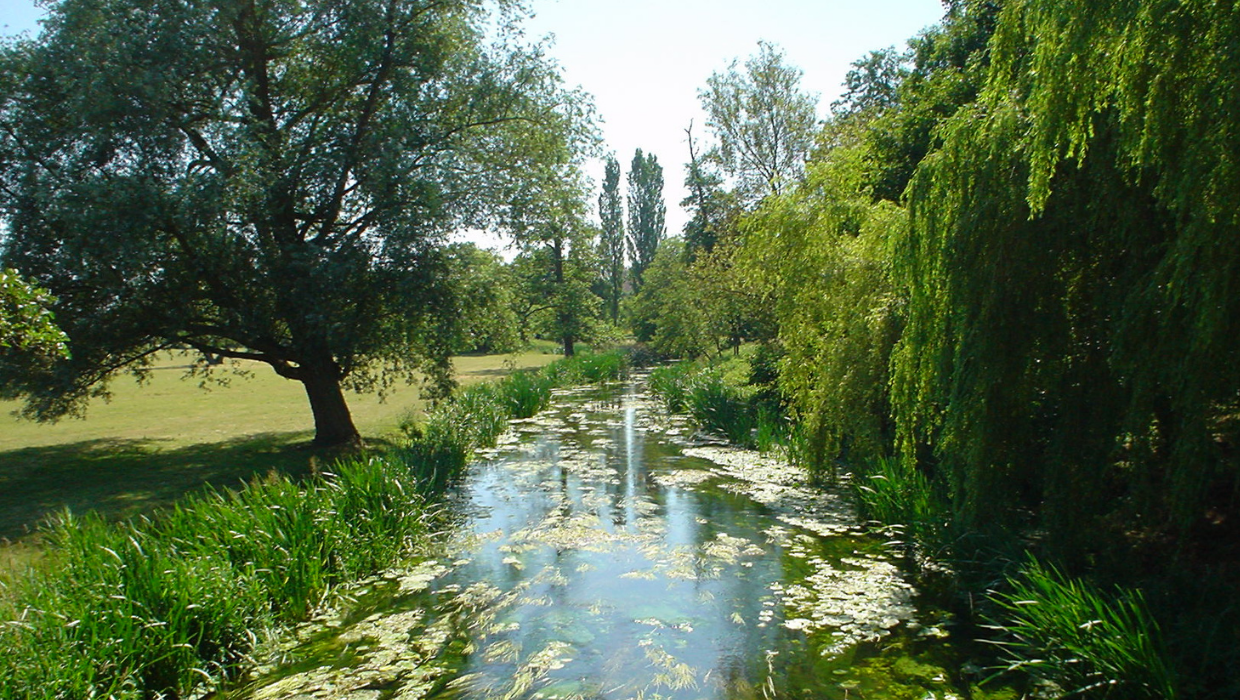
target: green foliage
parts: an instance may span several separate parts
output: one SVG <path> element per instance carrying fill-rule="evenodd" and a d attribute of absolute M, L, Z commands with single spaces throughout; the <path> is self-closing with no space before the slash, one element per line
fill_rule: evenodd
<path fill-rule="evenodd" d="M 663 196 L 664 181 L 662 168 L 654 154 L 644 154 L 640 148 L 635 151 L 628 176 L 628 213 L 627 246 L 635 288 L 640 289 L 643 283 L 645 271 L 653 261 L 666 233 L 666 206 Z"/>
<path fill-rule="evenodd" d="M 336 465 L 337 473 L 300 487 L 282 478 L 251 484 L 238 492 L 212 492 L 151 518 L 111 525 L 94 515 L 76 518 L 66 513 L 51 526 L 47 560 L 6 582 L 0 613 L 8 623 L 0 628 L 0 641 L 7 653 L 0 661 L 0 696 L 31 698 L 94 697 L 186 697 L 205 683 L 218 683 L 241 672 L 260 631 L 302 620 L 339 585 L 377 572 L 410 555 L 427 534 L 426 507 L 406 464 L 388 456 L 349 459 Z"/>
<path fill-rule="evenodd" d="M 571 358 L 564 358 L 548 365 L 539 371 L 550 380 L 554 386 L 561 386 L 585 383 L 595 383 L 620 380 L 626 377 L 629 371 L 629 364 L 627 355 L 623 351 L 616 350 L 603 353 L 581 353 Z"/>
<path fill-rule="evenodd" d="M 599 231 L 585 221 L 585 195 L 587 186 L 575 153 L 565 151 L 553 162 L 541 164 L 509 211 L 507 224 L 523 250 L 523 256 L 515 269 L 521 277 L 519 284 L 523 320 L 537 319 L 542 335 L 560 340 L 565 357 L 574 354 L 576 341 L 589 339 L 601 314 L 602 301 L 592 288 L 599 277 L 596 239 Z"/>
<path fill-rule="evenodd" d="M 1042 4 L 1007 3 L 990 44 L 993 61 L 984 93 L 941 127 L 942 149 L 923 163 L 911 185 L 911 234 L 895 255 L 896 274 L 910 293 L 908 327 L 894 362 L 893 394 L 903 450 L 910 455 L 931 446 L 951 480 L 956 517 L 964 526 L 1009 519 L 1019 505 L 1036 508 L 1060 553 L 1080 552 L 1082 535 L 1103 519 L 1120 518 L 1183 530 L 1240 482 L 1240 470 L 1221 445 L 1234 439 L 1224 426 L 1239 389 L 1235 246 L 1223 246 L 1240 224 L 1231 201 L 1236 132 L 1207 116 L 1236 101 L 1240 85 L 1215 59 L 1235 52 L 1236 19 L 1203 4 Z"/>
<path fill-rule="evenodd" d="M 738 249 L 733 240 L 721 242 L 709 253 L 701 252 L 692 263 L 686 261 L 680 241 L 671 239 L 662 246 L 647 274 L 647 282 L 629 304 L 630 322 L 639 341 L 648 342 L 655 351 L 666 356 L 690 358 L 711 354 L 719 354 L 729 347 L 736 349 L 743 341 L 766 336 L 769 332 L 765 323 L 763 288 L 741 274 L 734 261 Z"/>
<path fill-rule="evenodd" d="M 687 413 L 700 428 L 718 434 L 736 445 L 765 452 L 787 448 L 792 437 L 790 427 L 777 402 L 762 392 L 762 387 L 749 382 L 749 363 L 743 356 L 720 362 L 681 362 L 665 365 L 652 370 L 648 381 L 650 390 L 663 401 L 669 411 Z"/>
<path fill-rule="evenodd" d="M 686 174 L 684 185 L 689 194 L 679 204 L 690 215 L 682 230 L 686 259 L 692 263 L 700 252 L 710 253 L 717 242 L 733 234 L 740 208 L 736 193 L 724 189 L 722 177 L 705 157 L 699 157 L 691 123 L 686 132 L 691 159 L 686 165 Z"/>
<path fill-rule="evenodd" d="M 1018 575 L 1009 579 L 1010 590 L 990 597 L 1000 608 L 992 627 L 1004 636 L 998 643 L 1011 663 L 1007 670 L 1019 670 L 1054 683 L 1058 687 L 1057 697 L 1110 698 L 1153 698 L 1171 700 L 1177 696 L 1175 674 L 1166 661 L 1157 624 L 1153 619 L 1140 592 L 1116 590 L 1109 595 L 1084 581 L 1070 579 L 1055 569 L 1031 558 Z"/>
<path fill-rule="evenodd" d="M 879 458 L 874 461 L 855 465 L 850 483 L 863 517 L 885 527 L 894 526 L 904 535 L 907 548 L 919 550 L 920 555 L 940 558 L 950 554 L 950 514 L 945 507 L 945 500 L 927 476 L 907 461 L 896 458 Z"/>
<path fill-rule="evenodd" d="M 445 381 L 453 314 L 441 244 L 448 231 L 492 225 L 534 175 L 529 163 L 551 161 L 589 141 L 589 111 L 582 95 L 562 89 L 557 68 L 520 39 L 511 12 L 492 23 L 478 0 L 368 2 L 363 0 L 185 4 L 153 11 L 142 0 L 68 0 L 54 4 L 38 40 L 8 43 L 0 53 L 0 161 L 0 207 L 7 232 L 3 261 L 57 296 L 53 307 L 73 354 L 44 373 L 6 372 L 5 386 L 28 397 L 30 412 L 47 418 L 72 413 L 119 371 L 142 367 L 157 349 L 188 346 L 206 354 L 264 361 L 282 376 L 305 383 L 322 445 L 358 440 L 339 387 L 370 390 L 425 373 Z"/>
<path fill-rule="evenodd" d="M 650 390 L 662 399 L 667 410 L 674 412 L 682 412 L 686 410 L 688 396 L 692 386 L 692 382 L 703 369 L 702 365 L 688 361 L 683 361 L 657 367 L 651 371 L 648 380 Z"/>
<path fill-rule="evenodd" d="M 708 119 L 707 125 L 718 140 L 708 157 L 737 182 L 737 193 L 743 202 L 752 205 L 768 195 L 780 193 L 799 178 L 812 144 L 817 123 L 816 98 L 800 91 L 801 70 L 784 64 L 784 54 L 776 45 L 759 41 L 759 52 L 745 61 L 743 73 L 735 60 L 726 73 L 713 73 L 707 81 L 707 88 L 698 92 Z"/>
<path fill-rule="evenodd" d="M 621 351 L 597 354 L 583 353 L 553 362 L 535 371 L 514 373 L 497 382 L 485 382 L 465 387 L 431 409 L 422 421 L 407 421 L 401 426 L 408 440 L 398 451 L 417 473 L 418 480 L 428 492 L 439 492 L 463 473 L 474 450 L 493 446 L 510 419 L 530 417 L 549 404 L 553 387 L 577 384 L 611 381 L 627 376 L 628 361 Z"/>
<path fill-rule="evenodd" d="M 757 426 L 757 410 L 752 401 L 752 391 L 726 381 L 720 372 L 708 370 L 698 374 L 689 386 L 685 401 L 687 412 L 701 428 L 724 436 L 733 444 L 751 448 L 755 446 L 754 430 Z"/>
<path fill-rule="evenodd" d="M 899 105 L 899 88 L 909 72 L 905 64 L 907 57 L 899 54 L 893 46 L 881 50 L 871 51 L 861 59 L 854 61 L 844 81 L 845 93 L 830 107 L 838 119 L 858 115 L 876 116 Z"/>
<path fill-rule="evenodd" d="M 600 225 L 600 247 L 599 252 L 603 281 L 606 292 L 605 299 L 610 320 L 613 324 L 619 321 L 620 303 L 626 278 L 625 262 L 626 238 L 624 224 L 623 207 L 619 189 L 620 177 L 620 165 L 613 155 L 609 155 L 605 162 L 605 172 L 600 196 L 598 201 Z"/>
<path fill-rule="evenodd" d="M 63 356 L 67 355 L 66 336 L 55 324 L 54 316 L 49 307 L 56 301 L 46 290 L 31 285 L 21 278 L 16 271 L 0 269 L 0 351 L 6 354 L 19 352 L 48 357 Z"/>
<path fill-rule="evenodd" d="M 836 461 L 877 459 L 891 453 L 892 445 L 888 376 L 891 353 L 903 323 L 903 301 L 890 276 L 890 247 L 905 232 L 905 212 L 887 202 L 874 202 L 865 184 L 872 175 L 872 152 L 854 130 L 839 132 L 850 139 L 822 152 L 810 163 L 805 181 L 789 194 L 770 198 L 743 222 L 744 245 L 738 256 L 739 275 L 771 285 L 767 313 L 775 318 L 782 357 L 778 361 L 778 385 L 800 427 L 798 460 L 820 475 L 834 474 Z"/>
<path fill-rule="evenodd" d="M 455 324 L 451 347 L 454 354 L 480 353 L 485 354 L 501 354 L 515 352 L 521 345 L 512 278 L 499 255 L 492 251 L 481 249 L 472 244 L 455 244 L 447 248 L 449 286 L 455 300 Z"/>

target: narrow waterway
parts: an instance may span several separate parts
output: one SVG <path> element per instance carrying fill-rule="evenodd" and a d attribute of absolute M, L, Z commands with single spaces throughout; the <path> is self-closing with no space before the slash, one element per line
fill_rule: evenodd
<path fill-rule="evenodd" d="M 346 698 L 357 700 L 433 698 L 489 699 L 908 698 L 969 698 L 950 637 L 950 617 L 925 606 L 885 544 L 862 533 L 845 498 L 809 488 L 798 470 L 761 456 L 714 444 L 660 409 L 636 379 L 623 385 L 558 392 L 553 408 L 532 419 L 516 422 L 497 448 L 480 456 L 449 504 L 460 524 L 443 556 L 408 571 L 394 572 L 359 589 L 350 603 L 298 630 L 232 698 Z"/>

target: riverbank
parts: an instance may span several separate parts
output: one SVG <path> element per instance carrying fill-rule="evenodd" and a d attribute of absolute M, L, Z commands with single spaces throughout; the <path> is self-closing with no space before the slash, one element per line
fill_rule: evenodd
<path fill-rule="evenodd" d="M 898 459 L 882 459 L 872 464 L 849 464 L 833 458 L 826 462 L 813 443 L 824 439 L 783 415 L 768 358 L 755 347 L 740 356 L 711 362 L 685 362 L 658 369 L 651 375 L 651 385 L 670 409 L 690 414 L 696 426 L 738 445 L 776 452 L 805 467 L 820 484 L 850 489 L 853 503 L 870 528 L 904 551 L 921 584 L 938 590 L 940 599 L 991 652 L 983 655 L 992 675 L 1034 689 L 1042 697 L 1082 697 L 1169 698 L 1195 696 L 1181 689 L 1201 685 L 1200 680 L 1184 683 L 1183 658 L 1211 658 L 1215 673 L 1232 651 L 1210 650 L 1210 642 L 1163 633 L 1170 626 L 1176 633 L 1193 626 L 1182 615 L 1199 616 L 1201 604 L 1171 594 L 1178 581 L 1131 570 L 1126 579 L 1096 582 L 1092 577 L 1068 574 L 1047 556 L 1036 531 L 964 532 L 952 526 L 942 484 L 933 483 L 921 472 Z M 1182 590 L 1218 590 L 1220 584 L 1206 579 Z M 1158 597 L 1153 605 L 1140 588 L 1144 584 Z M 1199 697 L 1223 697 L 1207 685 Z"/>
<path fill-rule="evenodd" d="M 298 483 L 281 474 L 252 482 L 240 491 L 217 491 L 190 498 L 152 515 L 109 523 L 99 514 L 64 518 L 48 532 L 44 558 L 21 572 L 2 577 L 5 593 L 0 599 L 0 645 L 7 652 L 0 662 L 0 697 L 45 698 L 82 697 L 185 697 L 204 685 L 225 683 L 246 667 L 259 639 L 306 617 L 331 600 L 338 587 L 410 559 L 433 534 L 433 499 L 453 477 L 452 469 L 496 437 L 495 425 L 534 413 L 549 400 L 552 387 L 624 371 L 619 355 L 585 355 L 493 383 L 472 385 L 405 428 L 407 434 L 389 452 L 337 461 Z"/>
<path fill-rule="evenodd" d="M 142 514 L 172 503 L 206 486 L 225 489 L 272 472 L 300 478 L 334 457 L 331 452 L 310 448 L 313 422 L 301 384 L 278 377 L 267 367 L 238 362 L 234 368 L 249 375 L 232 376 L 229 383 L 202 389 L 195 380 L 183 378 L 188 367 L 185 356 L 168 356 L 157 362 L 146 385 L 116 381 L 112 401 L 94 401 L 84 420 L 67 419 L 55 424 L 41 424 L 9 416 L 19 405 L 9 400 L 0 404 L 0 541 L 26 541 L 44 518 L 64 508 L 80 513 L 92 509 L 111 521 Z M 400 424 L 423 413 L 426 406 L 415 386 L 398 386 L 384 401 L 375 395 L 350 395 L 349 400 L 356 424 L 368 442 L 377 447 L 390 446 L 401 437 Z M 454 357 L 456 380 L 464 387 L 544 366 L 557 358 L 549 346 L 516 355 Z M 0 572 L 8 561 L 27 561 L 31 543 L 0 549 Z"/>

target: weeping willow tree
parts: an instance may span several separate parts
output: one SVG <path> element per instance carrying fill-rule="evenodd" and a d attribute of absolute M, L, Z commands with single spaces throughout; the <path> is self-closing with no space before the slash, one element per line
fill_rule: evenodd
<path fill-rule="evenodd" d="M 809 466 L 818 472 L 831 472 L 836 459 L 864 459 L 889 454 L 892 442 L 888 372 L 889 358 L 901 325 L 901 304 L 890 279 L 890 241 L 901 234 L 906 224 L 906 211 L 892 203 L 872 198 L 873 153 L 857 129 L 844 125 L 831 139 L 836 144 L 810 163 L 806 178 L 794 192 L 766 199 L 762 208 L 746 220 L 742 266 L 750 277 L 763 280 L 773 289 L 779 340 L 785 355 L 780 363 L 779 383 L 807 437 Z"/>
<path fill-rule="evenodd" d="M 1240 388 L 1237 322 L 1240 317 L 1240 253 L 1236 241 L 1240 141 L 1236 121 L 1219 116 L 1240 114 L 1240 80 L 1233 69 L 1240 54 L 1240 14 L 1228 3 L 1177 1 L 1092 3 L 1084 0 L 1006 2 L 991 42 L 988 81 L 978 101 L 940 126 L 943 147 L 922 161 L 909 188 L 911 229 L 894 257 L 896 277 L 909 299 L 907 328 L 893 359 L 892 393 L 900 447 L 909 458 L 929 454 L 951 484 L 957 523 L 969 527 L 1008 522 L 1021 511 L 1040 515 L 1054 542 L 1071 546 L 1079 532 L 1119 514 L 1130 527 L 1188 526 L 1210 507 L 1232 508 L 1238 484 L 1236 464 L 1227 457 Z"/>

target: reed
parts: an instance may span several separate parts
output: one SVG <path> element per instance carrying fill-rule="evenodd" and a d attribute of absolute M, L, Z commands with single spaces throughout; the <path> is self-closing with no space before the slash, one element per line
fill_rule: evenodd
<path fill-rule="evenodd" d="M 1000 635 L 999 644 L 1008 661 L 1007 670 L 1018 670 L 1052 683 L 1060 689 L 1060 697 L 1157 699 L 1172 700 L 1177 696 L 1176 679 L 1163 649 L 1159 627 L 1149 612 L 1140 591 L 1117 589 L 1109 594 L 1084 581 L 1070 578 L 1031 557 L 1020 572 L 1008 580 L 1010 591 L 990 595 L 1000 612 L 992 617 L 990 627 Z"/>
<path fill-rule="evenodd" d="M 909 545 L 918 547 L 929 555 L 942 556 L 948 553 L 950 516 L 932 483 L 922 472 L 906 461 L 893 457 L 881 457 L 861 466 L 854 471 L 851 486 L 862 517 L 883 526 L 894 527 L 903 532 Z"/>
<path fill-rule="evenodd" d="M 339 462 L 332 473 L 301 487 L 282 477 L 252 483 L 237 492 L 215 491 L 190 499 L 158 515 L 110 524 L 98 515 L 74 516 L 65 512 L 50 525 L 46 560 L 2 582 L 6 590 L 0 597 L 0 647 L 7 651 L 0 661 L 0 698 L 108 697 L 123 698 L 186 697 L 205 683 L 222 684 L 242 670 L 260 632 L 304 619 L 342 584 L 390 567 L 411 554 L 428 536 L 427 507 L 407 464 L 396 458 L 375 456 Z"/>

